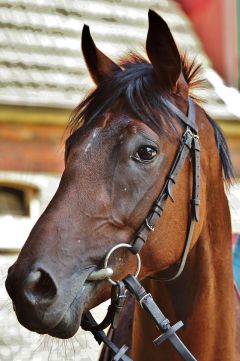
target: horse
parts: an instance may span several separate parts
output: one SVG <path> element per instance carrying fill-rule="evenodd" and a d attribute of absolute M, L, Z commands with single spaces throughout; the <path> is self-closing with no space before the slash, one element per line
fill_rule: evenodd
<path fill-rule="evenodd" d="M 163 275 L 172 275 L 182 257 L 191 210 L 190 201 L 193 188 L 192 158 L 187 156 L 177 178 L 173 180 L 172 201 L 167 200 L 161 218 L 152 230 L 140 253 L 142 264 L 139 279 L 169 319 L 174 322 L 180 318 L 186 326 L 178 334 L 198 361 L 235 361 L 240 358 L 236 350 L 236 307 L 233 284 L 230 212 L 225 191 L 225 183 L 229 184 L 233 178 L 232 166 L 226 142 L 217 124 L 208 116 L 192 93 L 199 76 L 199 67 L 181 56 L 167 23 L 155 11 L 149 10 L 149 27 L 146 42 L 146 50 L 149 61 L 134 53 L 115 63 L 97 48 L 90 33 L 89 27 L 84 25 L 82 36 L 82 49 L 85 61 L 96 87 L 74 110 L 69 126 L 69 135 L 65 145 L 65 166 L 58 189 L 47 207 L 34 226 L 15 263 L 9 268 L 6 286 L 19 322 L 29 330 L 63 339 L 71 338 L 80 327 L 82 318 L 87 312 L 110 297 L 111 286 L 107 279 L 92 281 L 91 275 L 99 270 L 106 255 L 115 245 L 131 243 L 159 194 L 168 176 L 186 128 L 175 109 L 188 116 L 190 100 L 194 107 L 200 145 L 200 191 L 199 217 L 192 232 L 185 266 L 178 278 L 168 282 L 161 280 Z M 180 357 L 167 341 L 160 347 L 153 346 L 152 341 L 160 332 L 139 306 L 129 302 L 120 316 L 120 327 L 113 332 L 112 339 L 117 343 L 125 342 L 131 346 L 130 353 L 133 360 L 177 361 Z M 120 249 L 111 257 L 112 279 L 119 280 L 135 272 L 136 264 L 135 256 L 127 249 Z M 104 357 L 111 360 L 111 354 Z"/>

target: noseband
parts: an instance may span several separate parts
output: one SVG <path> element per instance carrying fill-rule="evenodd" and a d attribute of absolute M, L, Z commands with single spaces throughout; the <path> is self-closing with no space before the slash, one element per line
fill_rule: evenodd
<path fill-rule="evenodd" d="M 155 226 L 158 220 L 163 214 L 165 203 L 169 197 L 173 203 L 172 189 L 176 182 L 177 177 L 183 166 L 186 159 L 189 154 L 192 160 L 192 196 L 190 202 L 190 214 L 188 224 L 186 239 L 181 258 L 177 265 L 177 270 L 171 275 L 167 277 L 148 276 L 155 280 L 168 281 L 172 281 L 179 277 L 183 271 L 185 266 L 190 247 L 195 225 L 199 220 L 200 192 L 200 149 L 198 131 L 196 123 L 196 108 L 194 103 L 190 97 L 188 99 L 188 115 L 186 115 L 168 100 L 165 100 L 167 108 L 179 118 L 186 127 L 181 139 L 179 147 L 169 173 L 165 181 L 161 191 L 151 208 L 146 218 L 140 227 L 132 243 L 130 244 L 120 244 L 113 247 L 106 256 L 104 262 L 104 268 L 94 272 L 88 276 L 88 281 L 94 281 L 108 279 L 112 286 L 112 292 L 111 303 L 105 318 L 98 326 L 89 311 L 85 314 L 81 325 L 83 329 L 91 331 L 99 343 L 103 342 L 111 349 L 115 356 L 113 360 L 131 361 L 131 360 L 126 354 L 127 348 L 125 345 L 119 349 L 108 338 L 102 330 L 111 324 L 114 330 L 117 326 L 120 312 L 124 304 L 126 296 L 126 290 L 135 297 L 138 302 L 149 314 L 157 326 L 163 333 L 157 339 L 153 341 L 155 345 L 159 345 L 164 341 L 168 339 L 175 348 L 183 360 L 188 361 L 197 361 L 175 333 L 184 324 L 180 321 L 171 327 L 169 320 L 163 314 L 154 301 L 151 295 L 144 289 L 136 278 L 140 270 L 141 264 L 139 253 L 147 241 L 150 233 L 154 231 Z M 124 247 L 137 257 L 137 267 L 135 275 L 129 275 L 121 281 L 116 281 L 111 278 L 113 274 L 113 270 L 108 267 L 108 261 L 110 257 L 115 250 Z"/>

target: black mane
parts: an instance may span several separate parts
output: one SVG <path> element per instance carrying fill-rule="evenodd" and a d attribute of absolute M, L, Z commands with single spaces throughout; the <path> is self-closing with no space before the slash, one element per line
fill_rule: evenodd
<path fill-rule="evenodd" d="M 120 66 L 124 68 L 124 71 L 115 71 L 113 75 L 100 83 L 98 87 L 81 102 L 74 111 L 70 124 L 71 133 L 79 128 L 82 124 L 89 124 L 108 110 L 119 101 L 124 104 L 124 108 L 140 119 L 144 122 L 153 124 L 158 127 L 162 127 L 162 122 L 159 122 L 159 114 L 162 114 L 162 120 L 168 118 L 169 112 L 164 102 L 164 97 L 168 96 L 160 88 L 153 69 L 152 65 L 139 56 L 131 56 L 126 62 L 122 61 Z"/>
<path fill-rule="evenodd" d="M 119 64 L 124 71 L 118 70 L 114 72 L 112 76 L 108 77 L 99 84 L 97 88 L 88 95 L 74 110 L 71 117 L 68 129 L 72 135 L 67 143 L 72 143 L 74 140 L 73 133 L 83 125 L 89 125 L 119 102 L 124 105 L 124 109 L 145 123 L 158 129 L 159 131 L 164 132 L 170 128 L 175 130 L 172 114 L 167 106 L 165 101 L 170 95 L 161 87 L 151 64 L 143 58 L 132 53 L 131 55 L 123 59 Z M 233 168 L 227 144 L 225 139 L 218 125 L 208 116 L 207 116 L 214 130 L 216 142 L 222 163 L 224 176 L 225 179 L 229 184 L 233 178 Z M 182 59 L 182 68 L 183 74 L 189 86 L 190 95 L 197 101 L 199 101 L 191 93 L 192 89 L 202 84 L 204 80 L 200 78 L 201 66 L 196 63 L 195 59 L 191 62 L 187 62 L 185 55 Z"/>
<path fill-rule="evenodd" d="M 206 115 L 207 117 L 214 130 L 215 138 L 218 150 L 222 164 L 224 178 L 227 184 L 230 185 L 233 183 L 235 177 L 234 176 L 234 170 L 230 155 L 229 148 L 225 138 L 218 124 L 207 114 Z"/>

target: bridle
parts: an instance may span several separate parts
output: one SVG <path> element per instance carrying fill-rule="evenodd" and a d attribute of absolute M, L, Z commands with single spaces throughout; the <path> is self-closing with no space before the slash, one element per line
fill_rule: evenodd
<path fill-rule="evenodd" d="M 114 246 L 105 257 L 104 268 L 91 274 L 89 280 L 109 279 L 112 284 L 110 276 L 111 277 L 113 272 L 107 266 L 106 258 L 108 260 L 113 251 L 118 248 L 123 247 L 129 248 L 129 251 L 136 255 L 138 255 L 148 239 L 150 233 L 154 231 L 156 223 L 163 213 L 165 203 L 169 197 L 173 203 L 174 199 L 172 193 L 172 189 L 176 182 L 177 177 L 184 164 L 189 152 L 191 153 L 192 163 L 193 178 L 192 197 L 190 201 L 191 208 L 190 213 L 188 228 L 185 244 L 181 259 L 176 273 L 168 278 L 151 276 L 151 278 L 166 281 L 171 281 L 179 277 L 183 271 L 187 258 L 192 238 L 195 225 L 199 220 L 200 190 L 200 149 L 198 131 L 195 119 L 196 117 L 196 113 L 195 104 L 189 96 L 188 101 L 188 116 L 187 116 L 168 100 L 165 100 L 167 108 L 172 112 L 182 121 L 186 128 L 182 136 L 178 150 L 168 175 L 160 193 L 153 205 L 148 215 L 140 227 L 132 243 L 130 244 Z M 138 259 L 138 269 L 140 262 Z"/>
<path fill-rule="evenodd" d="M 172 194 L 172 189 L 176 182 L 177 177 L 184 164 L 185 160 L 190 152 L 192 157 L 193 181 L 190 218 L 185 244 L 181 259 L 178 266 L 177 272 L 173 275 L 167 278 L 158 278 L 151 275 L 151 278 L 167 281 L 171 281 L 179 277 L 183 271 L 187 258 L 195 225 L 199 220 L 200 190 L 200 149 L 198 131 L 195 120 L 195 105 L 189 96 L 188 103 L 188 117 L 174 105 L 167 100 L 167 105 L 170 110 L 177 115 L 186 126 L 186 129 L 181 139 L 180 145 L 170 171 L 161 191 L 153 206 L 141 227 L 140 228 L 132 244 L 131 252 L 134 254 L 138 254 L 146 242 L 149 236 L 149 233 L 154 231 L 154 227 L 164 211 L 164 205 L 169 197 L 174 202 Z"/>
<path fill-rule="evenodd" d="M 153 300 L 151 295 L 141 285 L 137 279 L 141 266 L 141 262 L 139 253 L 147 241 L 150 233 L 154 231 L 155 225 L 163 213 L 165 204 L 169 197 L 174 203 L 172 191 L 174 185 L 187 157 L 190 154 L 192 161 L 192 196 L 190 202 L 190 213 L 185 243 L 181 258 L 178 264 L 175 273 L 167 277 L 150 276 L 153 280 L 172 281 L 179 277 L 183 271 L 185 266 L 191 243 L 195 226 L 199 219 L 200 193 L 200 149 L 198 131 L 196 123 L 196 107 L 192 99 L 188 97 L 188 112 L 187 116 L 173 104 L 169 101 L 165 100 L 167 108 L 179 118 L 186 127 L 181 139 L 180 144 L 170 170 L 159 195 L 153 205 L 146 218 L 140 227 L 132 243 L 130 244 L 118 244 L 111 249 L 106 256 L 104 262 L 104 268 L 98 271 L 93 272 L 88 278 L 89 281 L 96 281 L 104 279 L 108 279 L 112 286 L 112 292 L 111 303 L 107 315 L 100 325 L 97 325 L 90 313 L 85 314 L 82 324 L 83 328 L 91 331 L 99 342 L 104 342 L 115 354 L 113 360 L 131 360 L 126 354 L 126 346 L 116 350 L 116 346 L 107 337 L 102 330 L 110 324 L 116 329 L 116 321 L 119 317 L 119 313 L 123 306 L 126 295 L 126 289 L 133 295 L 144 309 L 150 314 L 157 326 L 162 329 L 163 333 L 154 343 L 159 344 L 168 338 L 184 360 L 192 361 L 196 360 L 194 357 L 177 336 L 176 331 L 183 326 L 181 321 L 172 327 Z M 128 248 L 129 251 L 137 257 L 137 268 L 134 276 L 129 275 L 121 281 L 112 280 L 113 270 L 108 267 L 108 261 L 113 252 L 117 249 L 123 247 Z M 100 335 L 101 331 L 104 335 Z"/>

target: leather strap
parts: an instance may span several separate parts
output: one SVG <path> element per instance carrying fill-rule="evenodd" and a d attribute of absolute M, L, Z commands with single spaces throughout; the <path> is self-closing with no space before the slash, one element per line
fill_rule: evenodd
<path fill-rule="evenodd" d="M 164 204 L 169 196 L 173 202 L 174 200 L 172 194 L 172 187 L 174 186 L 177 177 L 191 148 L 192 141 L 194 136 L 188 127 L 184 134 L 176 156 L 168 176 L 164 184 L 159 196 L 156 200 L 152 209 L 144 222 L 137 233 L 135 238 L 132 244 L 132 248 L 129 250 L 134 254 L 139 253 L 142 248 L 147 240 L 150 232 L 154 230 L 154 227 L 156 223 L 161 216 L 164 209 Z"/>
<path fill-rule="evenodd" d="M 196 134 L 198 131 L 198 129 L 195 121 L 196 115 L 196 110 L 195 105 L 191 97 L 188 97 L 188 114 L 187 116 L 179 109 L 172 103 L 168 100 L 165 99 L 167 106 L 170 110 L 171 111 L 187 126 L 189 126 Z"/>
<path fill-rule="evenodd" d="M 190 222 L 188 226 L 188 229 L 184 247 L 182 254 L 181 259 L 175 272 L 174 275 L 166 277 L 149 276 L 149 278 L 160 281 L 172 281 L 179 277 L 183 271 L 186 263 L 193 235 L 194 229 L 196 224 L 199 220 L 200 193 L 200 147 L 197 135 L 194 135 L 193 142 L 192 152 L 193 166 L 192 164 L 193 170 L 193 187 L 192 192 L 191 207 Z"/>
<path fill-rule="evenodd" d="M 124 283 L 121 281 L 115 281 L 117 285 L 113 285 L 111 291 L 111 303 L 108 308 L 107 313 L 102 322 L 98 324 L 96 322 L 94 323 L 88 323 L 88 331 L 95 332 L 102 330 L 106 328 L 110 325 L 111 325 L 113 329 L 116 329 L 118 325 L 120 313 L 125 303 L 126 297 L 126 289 Z"/>
<path fill-rule="evenodd" d="M 128 347 L 124 345 L 119 349 L 106 335 L 104 331 L 102 330 L 97 329 L 97 324 L 95 320 L 90 312 L 86 312 L 82 317 L 81 326 L 85 331 L 90 331 L 93 335 L 97 342 L 100 344 L 103 342 L 114 354 L 115 355 L 113 359 L 113 360 L 120 361 L 133 361 L 130 357 L 126 355 L 126 351 L 128 350 Z"/>
<path fill-rule="evenodd" d="M 182 137 L 181 143 L 174 161 L 168 176 L 164 184 L 161 192 L 149 214 L 140 228 L 132 244 L 131 252 L 134 254 L 139 253 L 147 240 L 150 232 L 153 231 L 156 223 L 163 213 L 164 208 L 164 204 L 169 197 L 173 201 L 172 189 L 176 181 L 177 176 L 182 168 L 189 151 L 191 151 L 193 176 L 192 198 L 191 202 L 190 219 L 186 238 L 182 256 L 175 274 L 169 277 L 165 277 L 149 276 L 149 278 L 162 281 L 171 281 L 180 276 L 185 266 L 195 226 L 195 222 L 199 222 L 200 190 L 200 147 L 198 133 L 198 129 L 195 120 L 196 114 L 195 105 L 190 97 L 188 99 L 188 117 L 173 104 L 166 100 L 167 105 L 172 112 L 176 114 L 187 127 L 185 132 Z"/>
<path fill-rule="evenodd" d="M 140 304 L 143 309 L 148 313 L 158 328 L 160 328 L 164 333 L 152 342 L 157 345 L 161 344 L 164 340 L 169 340 L 180 356 L 182 360 L 189 361 L 197 361 L 196 359 L 187 348 L 176 334 L 176 331 L 184 325 L 181 321 L 173 326 L 170 325 L 170 321 L 166 318 L 153 299 L 151 294 L 146 292 L 146 291 L 136 278 L 135 276 L 129 275 L 123 279 L 123 281 L 129 291 L 136 299 Z"/>
<path fill-rule="evenodd" d="M 189 226 L 188 227 L 187 237 L 186 238 L 184 248 L 182 254 L 182 256 L 177 268 L 177 272 L 176 270 L 173 276 L 164 277 L 150 276 L 148 277 L 150 278 L 159 281 L 163 281 L 167 282 L 172 281 L 176 279 L 180 276 L 184 269 L 189 251 L 193 234 L 195 226 L 195 222 L 193 221 L 191 221 Z"/>
<path fill-rule="evenodd" d="M 193 207 L 193 215 L 197 223 L 199 220 L 199 216 L 200 196 L 200 147 L 198 135 L 195 135 L 193 140 L 192 151 L 193 155 L 192 156 L 193 161 L 192 165 L 193 169 L 193 187 L 192 198 L 191 202 Z"/>

